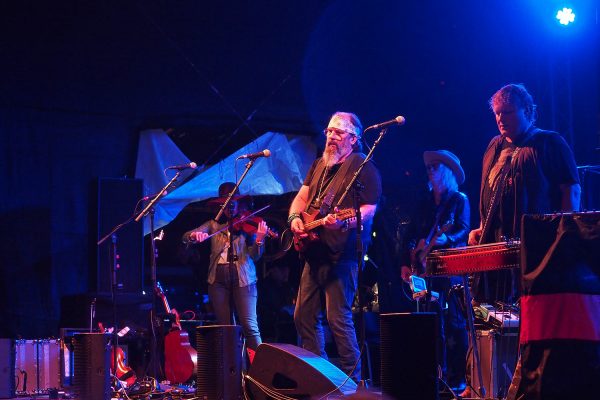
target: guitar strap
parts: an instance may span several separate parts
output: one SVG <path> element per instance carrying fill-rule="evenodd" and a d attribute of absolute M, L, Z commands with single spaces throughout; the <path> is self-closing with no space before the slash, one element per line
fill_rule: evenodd
<path fill-rule="evenodd" d="M 362 153 L 352 153 L 344 161 L 330 184 L 326 194 L 324 194 L 322 203 L 320 209 L 320 213 L 324 215 L 328 214 L 334 199 L 343 185 L 347 181 L 348 173 L 349 171 L 354 172 L 366 156 Z M 321 159 L 315 170 L 311 180 L 311 186 L 312 188 L 309 192 L 309 200 L 307 203 L 305 211 L 307 212 L 315 197 L 319 180 L 324 172 L 325 174 L 325 164 L 323 159 Z"/>
<path fill-rule="evenodd" d="M 446 197 L 442 206 L 438 208 L 438 210 L 436 213 L 436 217 L 434 222 L 426 239 L 426 242 L 429 243 L 434 234 L 434 233 L 440 224 L 440 219 L 443 214 L 450 208 L 451 200 L 455 198 L 458 194 L 457 190 L 450 195 Z"/>

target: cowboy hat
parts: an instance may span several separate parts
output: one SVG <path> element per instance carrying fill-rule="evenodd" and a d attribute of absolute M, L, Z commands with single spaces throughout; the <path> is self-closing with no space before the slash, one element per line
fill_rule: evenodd
<path fill-rule="evenodd" d="M 446 150 L 437 150 L 435 151 L 426 151 L 423 153 L 423 157 L 425 165 L 433 164 L 437 162 L 442 163 L 451 169 L 456 178 L 458 185 L 462 184 L 465 180 L 465 174 L 463 168 L 461 167 L 459 158 L 451 152 Z"/>

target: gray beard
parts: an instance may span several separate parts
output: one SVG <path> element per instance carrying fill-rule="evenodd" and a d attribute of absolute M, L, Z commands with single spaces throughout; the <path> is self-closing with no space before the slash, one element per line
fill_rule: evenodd
<path fill-rule="evenodd" d="M 344 158 L 352 152 L 352 147 L 346 149 L 342 147 L 331 147 L 327 146 L 324 151 L 322 157 L 325 163 L 328 168 L 333 166 L 333 165 L 337 164 Z M 342 152 L 347 151 L 347 154 Z"/>
<path fill-rule="evenodd" d="M 339 153 L 337 148 L 332 148 L 328 147 L 324 150 L 323 154 L 323 158 L 327 167 L 331 167 L 339 162 L 341 156 Z"/>

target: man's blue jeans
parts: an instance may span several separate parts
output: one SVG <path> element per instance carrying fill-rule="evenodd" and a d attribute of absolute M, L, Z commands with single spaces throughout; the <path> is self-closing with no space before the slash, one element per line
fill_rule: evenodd
<path fill-rule="evenodd" d="M 321 321 L 324 309 L 327 320 L 338 350 L 341 369 L 359 383 L 361 377 L 360 355 L 353 321 L 352 306 L 357 286 L 357 262 L 341 262 L 333 265 L 326 264 L 315 267 L 305 263 L 300 282 L 294 317 L 296 328 L 302 342 L 302 347 L 326 359 L 324 333 Z"/>
<path fill-rule="evenodd" d="M 249 348 L 255 350 L 261 342 L 260 332 L 258 326 L 256 309 L 257 299 L 257 288 L 255 283 L 244 287 L 239 287 L 239 280 L 237 270 L 234 265 L 231 269 L 228 264 L 219 264 L 217 267 L 215 282 L 208 287 L 208 292 L 218 323 L 222 325 L 230 325 L 234 323 L 232 306 L 234 307 Z"/>

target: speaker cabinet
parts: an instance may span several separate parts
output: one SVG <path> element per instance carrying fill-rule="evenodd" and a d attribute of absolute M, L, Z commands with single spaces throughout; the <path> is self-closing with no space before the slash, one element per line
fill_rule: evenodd
<path fill-rule="evenodd" d="M 138 179 L 126 179 L 100 178 L 97 183 L 96 194 L 96 206 L 97 214 L 91 225 L 93 232 L 93 241 L 91 248 L 97 250 L 90 253 L 97 255 L 91 265 L 97 267 L 90 274 L 91 279 L 90 286 L 99 293 L 111 293 L 111 276 L 113 261 L 111 250 L 112 246 L 112 238 L 108 238 L 104 243 L 98 246 L 97 242 L 119 224 L 128 221 L 134 212 L 137 203 L 142 196 L 143 181 Z M 115 233 L 119 267 L 116 276 L 118 290 L 123 293 L 141 293 L 143 288 L 143 223 L 129 222 Z"/>
<path fill-rule="evenodd" d="M 381 343 L 380 347 L 381 367 L 381 387 L 384 394 L 400 399 L 427 400 L 438 398 L 437 358 L 436 349 L 438 337 L 438 319 L 436 313 L 391 313 L 380 315 L 380 329 Z"/>
<path fill-rule="evenodd" d="M 196 394 L 199 398 L 207 400 L 230 400 L 243 399 L 241 385 L 242 353 L 242 326 L 230 325 L 214 325 L 196 327 L 196 346 L 198 355 L 197 368 L 197 382 Z"/>
<path fill-rule="evenodd" d="M 258 347 L 248 374 L 250 378 L 247 384 L 255 400 L 262 399 L 267 400 L 277 397 L 268 394 L 269 390 L 281 395 L 297 399 L 319 398 L 328 393 L 332 396 L 352 394 L 356 391 L 357 385 L 335 366 L 326 360 L 304 349 L 288 344 L 275 344 L 263 343 Z"/>
<path fill-rule="evenodd" d="M 15 351 L 14 342 L 10 339 L 1 338 L 0 341 L 0 399 L 4 399 L 13 398 L 15 395 Z"/>
<path fill-rule="evenodd" d="M 111 351 L 110 340 L 110 335 L 101 333 L 81 333 L 74 335 L 73 341 L 74 349 L 74 366 L 73 387 L 77 398 L 89 400 L 110 400 L 112 393 L 110 383 L 110 355 Z"/>

